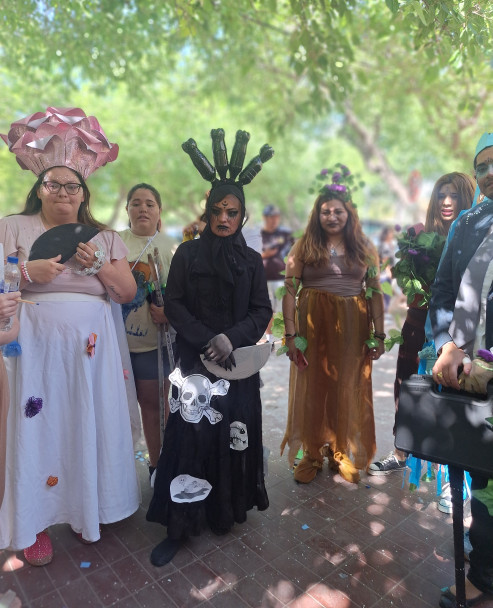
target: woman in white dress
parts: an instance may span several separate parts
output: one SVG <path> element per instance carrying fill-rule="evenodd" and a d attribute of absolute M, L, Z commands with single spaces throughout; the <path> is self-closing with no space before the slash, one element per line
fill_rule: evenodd
<path fill-rule="evenodd" d="M 4 244 L 5 254 L 18 256 L 23 276 L 20 287 L 24 298 L 38 303 L 21 305 L 19 314 L 22 355 L 8 362 L 11 399 L 7 427 L 7 459 L 5 497 L 0 513 L 0 548 L 24 549 L 25 558 L 33 566 L 51 562 L 53 551 L 46 529 L 53 524 L 68 523 L 83 542 L 96 542 L 100 537 L 100 524 L 119 521 L 137 510 L 140 497 L 133 450 L 130 418 L 125 385 L 124 372 L 109 300 L 120 303 L 131 302 L 137 288 L 126 260 L 127 249 L 118 235 L 93 219 L 89 209 L 89 191 L 81 174 L 66 166 L 55 166 L 41 172 L 27 199 L 23 213 L 0 219 L 0 241 Z M 28 261 L 30 249 L 37 238 L 51 228 L 72 223 L 86 224 L 100 231 L 91 241 L 79 243 L 75 255 L 62 265 L 59 256 Z"/>

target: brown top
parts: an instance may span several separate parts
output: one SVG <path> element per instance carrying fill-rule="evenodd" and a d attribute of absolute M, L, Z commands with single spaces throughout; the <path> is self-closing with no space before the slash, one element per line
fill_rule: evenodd
<path fill-rule="evenodd" d="M 311 288 L 332 293 L 332 294 L 345 297 L 358 295 L 362 291 L 363 281 L 367 270 L 366 266 L 353 265 L 348 267 L 345 256 L 334 256 L 330 258 L 328 266 L 317 267 L 313 266 L 305 265 L 302 272 L 302 282 L 304 288 Z"/>

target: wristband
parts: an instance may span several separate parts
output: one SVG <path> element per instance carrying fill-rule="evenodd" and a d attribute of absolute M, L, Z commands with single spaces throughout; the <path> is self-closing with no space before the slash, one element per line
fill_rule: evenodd
<path fill-rule="evenodd" d="M 27 261 L 23 261 L 20 266 L 21 268 L 21 273 L 24 279 L 29 283 L 33 283 L 33 281 L 31 278 L 27 269 Z"/>
<path fill-rule="evenodd" d="M 288 338 L 293 338 L 297 337 L 297 334 L 285 334 L 285 336 L 283 337 Z"/>
<path fill-rule="evenodd" d="M 383 341 L 386 337 L 386 334 L 384 333 L 373 333 L 374 337 Z"/>

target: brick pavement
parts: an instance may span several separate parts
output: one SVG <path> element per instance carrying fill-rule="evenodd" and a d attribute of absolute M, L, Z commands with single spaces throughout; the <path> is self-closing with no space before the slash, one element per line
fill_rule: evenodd
<path fill-rule="evenodd" d="M 285 459 L 279 457 L 279 447 L 284 431 L 288 374 L 287 358 L 272 356 L 263 371 L 264 442 L 270 452 L 267 482 L 271 506 L 266 512 L 251 511 L 245 524 L 235 526 L 230 534 L 220 538 L 208 533 L 189 540 L 171 563 L 162 568 L 154 568 L 149 561 L 150 549 L 165 536 L 163 527 L 144 521 L 150 495 L 145 464 L 136 460 L 144 497 L 138 512 L 123 522 L 103 527 L 101 541 L 89 546 L 80 544 L 65 525 L 54 526 L 51 530 L 55 553 L 54 561 L 48 567 L 34 568 L 24 563 L 22 553 L 0 552 L 0 592 L 12 587 L 19 595 L 25 608 L 80 608 L 93 607 L 142 608 L 181 607 L 246 608 L 250 607 L 289 608 L 408 608 L 437 606 L 441 587 L 452 583 L 454 570 L 451 518 L 437 511 L 434 485 L 426 484 L 413 493 L 402 487 L 402 476 L 399 472 L 383 478 L 363 475 L 359 485 L 349 484 L 327 469 L 327 464 L 312 484 L 303 486 L 295 484 Z M 392 449 L 394 352 L 384 356 L 374 367 L 374 398 L 378 448 L 377 455 L 385 455 Z"/>

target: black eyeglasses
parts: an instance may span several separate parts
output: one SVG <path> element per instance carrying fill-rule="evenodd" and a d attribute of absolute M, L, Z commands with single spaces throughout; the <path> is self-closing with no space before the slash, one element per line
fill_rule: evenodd
<path fill-rule="evenodd" d="M 55 181 L 42 181 L 43 184 L 47 190 L 51 193 L 58 193 L 63 186 L 67 194 L 72 195 L 77 194 L 82 186 L 82 184 L 78 183 L 71 183 L 61 184 Z"/>

